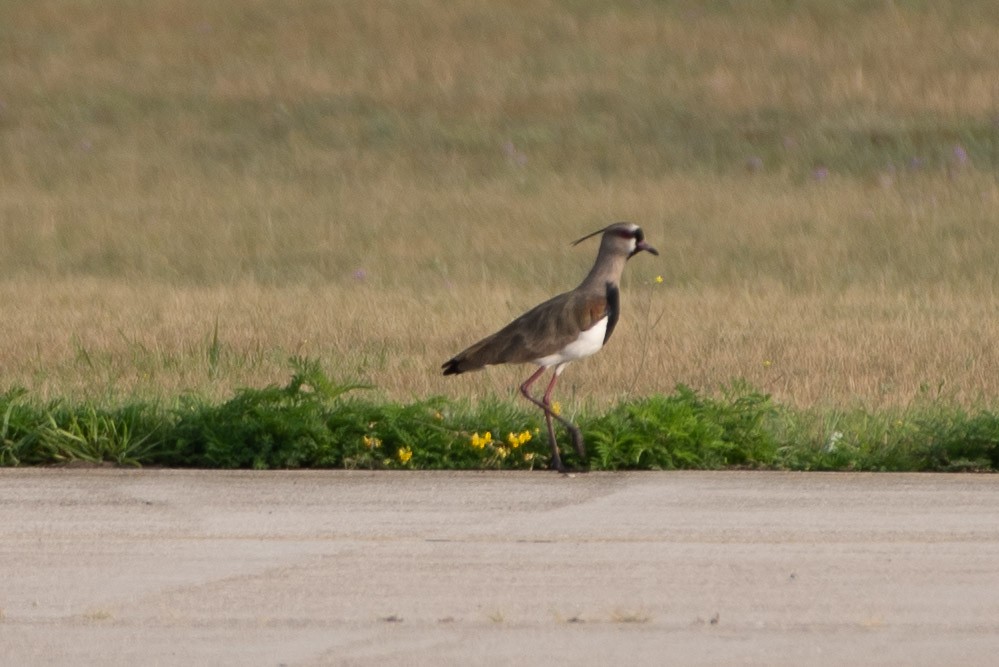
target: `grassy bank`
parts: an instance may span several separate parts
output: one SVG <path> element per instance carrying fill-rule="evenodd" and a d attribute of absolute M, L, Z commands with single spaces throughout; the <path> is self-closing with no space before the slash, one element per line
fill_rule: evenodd
<path fill-rule="evenodd" d="M 334 385 L 314 361 L 296 360 L 292 377 L 286 385 L 241 390 L 224 402 L 210 402 L 189 395 L 170 404 L 131 403 L 112 408 L 90 404 L 40 403 L 21 389 L 0 394 L 0 465 L 95 464 L 188 466 L 213 468 L 524 469 L 544 468 L 550 454 L 537 412 L 507 401 L 457 403 L 437 398 L 403 404 L 366 397 L 364 385 Z M 682 386 L 671 393 L 622 402 L 602 411 L 572 415 L 582 427 L 589 449 L 586 462 L 565 450 L 568 465 L 587 470 L 756 468 L 802 470 L 903 471 L 994 471 L 999 469 L 999 414 L 989 411 L 970 412 L 955 406 L 928 405 L 875 413 L 864 410 L 823 411 L 791 409 L 746 386 L 734 386 L 719 398 L 709 398 Z"/>

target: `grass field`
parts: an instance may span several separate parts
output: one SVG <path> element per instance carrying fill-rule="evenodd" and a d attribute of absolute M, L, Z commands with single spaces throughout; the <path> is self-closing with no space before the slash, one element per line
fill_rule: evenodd
<path fill-rule="evenodd" d="M 711 395 L 737 378 L 793 407 L 892 409 L 937 401 L 970 408 L 999 405 L 999 219 L 999 7 L 993 2 L 588 2 L 343 2 L 10 0 L 0 10 L 0 386 L 23 386 L 41 400 L 168 400 L 185 392 L 222 400 L 239 387 L 284 383 L 293 354 L 318 359 L 338 380 L 369 382 L 388 400 L 511 398 L 527 367 L 440 378 L 440 362 L 541 299 L 574 286 L 591 264 L 596 244 L 570 248 L 568 242 L 613 220 L 635 220 L 662 254 L 635 258 L 625 275 L 622 320 L 605 352 L 569 368 L 560 387 L 563 404 L 597 406 L 668 392 L 681 383 Z"/>

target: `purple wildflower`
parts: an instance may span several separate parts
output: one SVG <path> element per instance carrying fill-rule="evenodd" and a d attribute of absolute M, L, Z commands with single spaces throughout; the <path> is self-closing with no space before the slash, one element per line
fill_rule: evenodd
<path fill-rule="evenodd" d="M 968 164 L 969 158 L 967 151 L 960 144 L 953 146 L 952 153 L 953 159 L 956 165 L 961 166 Z"/>

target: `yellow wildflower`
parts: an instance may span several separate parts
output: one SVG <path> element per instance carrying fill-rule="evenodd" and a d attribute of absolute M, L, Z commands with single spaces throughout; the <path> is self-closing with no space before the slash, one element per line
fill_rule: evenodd
<path fill-rule="evenodd" d="M 518 434 L 510 432 L 508 435 L 507 440 L 511 447 L 515 449 L 532 439 L 530 431 L 526 430 Z"/>
<path fill-rule="evenodd" d="M 382 443 L 380 439 L 376 437 L 370 437 L 365 434 L 362 439 L 364 445 L 370 449 L 379 447 Z"/>
<path fill-rule="evenodd" d="M 411 460 L 412 456 L 412 451 L 410 447 L 403 447 L 398 449 L 397 455 L 401 463 L 406 464 Z"/>
<path fill-rule="evenodd" d="M 654 281 L 657 284 L 661 284 L 665 281 L 662 275 L 657 275 Z"/>
<path fill-rule="evenodd" d="M 492 437 L 491 432 L 487 431 L 483 436 L 479 436 L 478 432 L 474 433 L 471 438 L 471 446 L 480 449 L 492 443 Z"/>
<path fill-rule="evenodd" d="M 554 415 L 561 415 L 562 407 L 559 401 L 553 401 L 551 405 L 551 410 Z"/>
<path fill-rule="evenodd" d="M 497 453 L 501 459 L 505 458 L 509 455 L 510 451 L 507 447 L 497 447 Z"/>

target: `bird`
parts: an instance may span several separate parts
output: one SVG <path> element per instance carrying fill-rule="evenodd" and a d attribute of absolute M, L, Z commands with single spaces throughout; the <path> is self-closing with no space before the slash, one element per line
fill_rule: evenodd
<path fill-rule="evenodd" d="M 575 246 L 591 237 L 602 235 L 595 263 L 581 283 L 576 288 L 558 295 L 530 309 L 496 332 L 475 343 L 442 364 L 443 376 L 456 375 L 498 364 L 532 363 L 539 367 L 519 386 L 520 394 L 543 411 L 551 450 L 550 468 L 563 473 L 567 472 L 560 455 L 553 426 L 553 418 L 569 431 L 575 449 L 582 460 L 586 459 L 583 437 L 579 428 L 553 410 L 551 398 L 556 382 L 569 363 L 589 356 L 602 349 L 615 329 L 620 313 L 619 283 L 627 260 L 643 251 L 659 256 L 658 250 L 646 242 L 643 230 L 632 222 L 617 222 L 582 237 L 570 245 Z M 531 394 L 531 387 L 548 368 L 553 368 L 551 378 L 540 400 Z"/>

